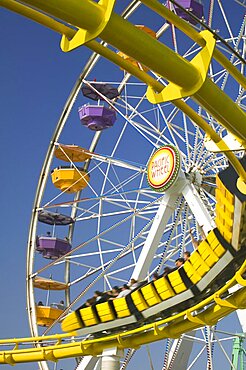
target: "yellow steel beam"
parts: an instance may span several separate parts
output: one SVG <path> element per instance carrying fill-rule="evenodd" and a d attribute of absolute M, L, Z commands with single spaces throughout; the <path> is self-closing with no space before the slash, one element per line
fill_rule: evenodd
<path fill-rule="evenodd" d="M 186 114 L 200 127 L 204 130 L 207 134 L 219 147 L 221 151 L 225 151 L 225 154 L 239 176 L 239 182 L 246 183 L 246 173 L 243 167 L 237 158 L 232 152 L 228 151 L 228 148 L 221 138 L 204 119 L 200 116 L 184 102 L 181 100 L 177 100 L 172 103 L 175 105 Z M 86 43 L 87 47 L 106 58 L 141 80 L 158 92 L 162 92 L 163 85 L 145 72 L 141 70 L 106 47 L 93 40 Z M 12 0 L 1 0 L 1 5 L 7 8 L 31 19 L 59 33 L 64 35 L 68 38 L 72 38 L 76 33 L 77 31 L 65 25 L 38 11 Z M 169 12 L 169 20 L 174 22 L 177 17 L 181 22 L 183 32 L 188 27 L 190 37 L 191 37 L 203 47 L 205 40 L 191 26 L 161 5 L 162 12 Z"/>
<path fill-rule="evenodd" d="M 246 185 L 246 172 L 244 168 L 232 151 L 228 151 L 229 149 L 225 142 L 221 138 L 206 121 L 187 104 L 182 100 L 178 100 L 173 102 L 177 107 L 190 117 L 191 120 L 195 122 L 198 126 L 206 132 L 209 137 L 213 140 L 228 159 L 240 177 L 237 181 L 237 185 L 240 191 L 244 194 L 246 194 L 245 183 Z"/>
<path fill-rule="evenodd" d="M 159 42 L 146 33 L 138 29 L 133 25 L 112 11 L 111 17 L 99 36 L 106 42 L 134 58 L 154 71 L 170 82 L 183 88 L 192 90 L 193 86 L 197 85 L 201 77 L 199 69 L 164 45 Z M 194 94 L 194 98 L 209 112 L 224 126 L 235 136 L 240 143 L 244 143 L 246 138 L 246 114 L 211 81 L 207 79 L 200 90 Z M 68 2 L 65 0 L 50 0 L 49 2 L 42 0 L 24 0 L 30 5 L 36 7 L 49 14 L 73 25 L 93 33 L 104 21 L 104 14 L 99 3 L 88 0 L 79 1 L 75 0 Z"/>
<path fill-rule="evenodd" d="M 66 358 L 77 357 L 83 355 L 100 355 L 105 348 L 117 347 L 122 348 L 138 348 L 142 345 L 168 338 L 177 338 L 184 333 L 196 329 L 205 325 L 212 325 L 216 324 L 218 320 L 224 317 L 239 308 L 246 308 L 245 302 L 246 296 L 246 287 L 239 292 L 234 293 L 223 306 L 223 300 L 196 316 L 193 316 L 193 311 L 188 310 L 184 313 L 186 318 L 182 317 L 165 326 L 159 322 L 155 324 L 150 324 L 141 328 L 141 331 L 137 330 L 94 340 L 89 340 L 62 344 L 63 336 L 53 336 L 53 341 L 60 338 L 60 342 L 50 345 L 46 342 L 45 347 L 19 349 L 0 351 L 0 364 L 8 363 L 13 364 L 24 362 L 33 362 L 47 360 L 55 361 Z M 31 339 L 42 341 L 46 337 L 39 337 Z M 22 342 L 27 342 L 23 337 Z"/>
<path fill-rule="evenodd" d="M 200 33 L 195 30 L 188 22 L 184 20 L 166 7 L 163 4 L 156 0 L 141 0 L 141 2 L 160 15 L 168 21 L 174 25 L 195 42 L 202 47 L 206 46 L 205 45 L 205 41 L 200 34 Z M 244 89 L 246 89 L 246 79 L 234 65 L 217 49 L 215 49 L 213 57 L 232 75 L 239 84 L 241 84 Z"/>
<path fill-rule="evenodd" d="M 214 141 L 225 154 L 232 165 L 240 177 L 239 182 L 246 183 L 246 173 L 243 167 L 233 152 L 228 151 L 228 148 L 221 138 L 212 128 L 209 124 L 188 105 L 180 99 L 173 102 L 173 104 L 190 117 L 190 119 L 206 132 L 209 137 Z M 111 61 L 150 86 L 157 92 L 161 92 L 164 86 L 145 72 L 136 67 L 128 61 L 122 58 L 111 50 L 95 41 L 93 40 L 85 44 L 87 47 Z M 1 0 L 1 4 L 7 8 L 31 19 L 53 30 L 54 31 L 64 35 L 68 38 L 72 38 L 76 33 L 77 31 L 65 25 L 38 11 L 12 0 Z M 198 44 L 203 45 L 204 39 L 191 27 L 185 22 L 170 11 L 171 16 L 170 21 L 174 21 L 177 17 L 181 22 L 181 24 L 185 31 L 187 26 L 191 31 L 190 35 Z M 164 12 L 167 10 L 165 7 L 161 6 Z"/>
<path fill-rule="evenodd" d="M 1 0 L 0 3 L 2 6 L 7 8 L 31 19 L 42 24 L 44 24 L 48 27 L 59 33 L 64 34 L 69 38 L 71 38 L 75 35 L 76 31 L 71 28 L 64 25 L 59 22 L 55 21 L 51 18 L 31 8 L 25 7 L 24 5 L 13 0 Z M 141 0 L 141 2 L 163 17 L 168 21 L 173 24 L 200 46 L 203 47 L 205 46 L 205 41 L 198 31 L 196 31 L 190 24 L 179 17 L 162 4 L 156 0 Z M 219 50 L 215 49 L 214 52 L 214 57 L 224 68 L 228 70 L 231 75 L 240 83 L 245 90 L 246 88 L 246 79 L 240 72 Z M 56 27 L 51 27 L 53 23 Z M 49 24 L 47 24 L 47 19 Z"/>
<path fill-rule="evenodd" d="M 4 340 L 0 340 L 0 346 L 14 346 L 14 350 L 6 350 L 0 351 L 0 364 L 13 364 L 23 362 L 33 362 L 45 360 L 56 361 L 63 358 L 75 357 L 83 355 L 98 355 L 102 353 L 103 349 L 112 347 L 127 348 L 139 348 L 141 345 L 154 342 L 166 338 L 177 338 L 182 334 L 191 330 L 207 325 L 213 325 L 219 320 L 237 309 L 246 308 L 246 282 L 242 276 L 246 269 L 246 260 L 239 270 L 231 280 L 216 293 L 191 308 L 176 315 L 160 321 L 145 325 L 139 328 L 105 337 L 96 339 L 68 343 L 64 343 L 64 340 L 75 333 L 63 335 L 56 335 L 44 337 L 26 338 Z M 244 288 L 236 292 L 226 299 L 222 299 L 221 295 L 238 282 L 239 279 Z M 27 343 L 37 343 L 41 344 L 45 342 L 45 346 L 31 348 L 27 348 Z M 195 313 L 208 305 L 210 307 L 197 314 Z M 26 349 L 19 349 L 19 346 L 24 343 Z M 49 341 L 56 342 L 49 346 Z"/>
<path fill-rule="evenodd" d="M 146 33 L 138 29 L 132 24 L 114 12 L 100 36 L 103 40 L 114 46 L 126 54 L 131 56 L 157 73 L 163 76 L 168 80 L 179 85 L 191 86 L 198 81 L 200 77 L 198 72 L 189 62 L 161 43 Z M 48 1 L 38 0 L 27 0 L 24 2 L 45 12 L 79 28 L 88 30 L 93 32 L 93 29 L 98 28 L 103 20 L 103 16 L 101 8 L 99 4 L 89 0 L 83 0 L 82 2 L 78 0 L 69 1 L 65 0 L 52 0 Z M 144 44 L 144 48 L 139 46 Z"/>

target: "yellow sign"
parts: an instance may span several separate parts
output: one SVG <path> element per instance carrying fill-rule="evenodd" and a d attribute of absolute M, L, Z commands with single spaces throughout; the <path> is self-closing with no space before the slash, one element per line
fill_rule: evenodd
<path fill-rule="evenodd" d="M 153 155 L 150 159 L 148 166 L 147 172 L 147 176 L 149 184 L 154 190 L 159 191 L 164 191 L 168 189 L 176 180 L 179 173 L 180 167 L 180 156 L 178 151 L 174 146 L 168 145 L 158 149 Z"/>

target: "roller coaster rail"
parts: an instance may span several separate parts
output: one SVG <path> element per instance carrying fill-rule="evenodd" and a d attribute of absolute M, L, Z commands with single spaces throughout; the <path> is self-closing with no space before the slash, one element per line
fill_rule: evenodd
<path fill-rule="evenodd" d="M 235 275 L 225 286 L 209 297 L 189 309 L 160 321 L 145 325 L 139 328 L 99 338 L 86 340 L 82 340 L 78 337 L 74 337 L 74 333 L 52 335 L 27 338 L 0 340 L 0 347 L 5 346 L 14 346 L 10 351 L 5 349 L 0 351 L 0 364 L 8 364 L 12 365 L 23 362 L 33 362 L 47 360 L 56 362 L 61 359 L 86 355 L 91 355 L 96 356 L 101 354 L 104 349 L 116 347 L 120 349 L 129 348 L 137 349 L 142 345 L 146 344 L 167 338 L 177 338 L 182 334 L 191 330 L 207 325 L 215 325 L 221 318 L 238 309 L 242 309 L 246 308 L 246 281 L 243 277 L 246 271 L 246 260 Z M 240 284 L 241 288 L 225 298 L 228 289 L 237 284 Z M 26 346 L 30 344 L 34 346 L 30 348 Z M 22 345 L 25 349 L 19 349 Z"/>

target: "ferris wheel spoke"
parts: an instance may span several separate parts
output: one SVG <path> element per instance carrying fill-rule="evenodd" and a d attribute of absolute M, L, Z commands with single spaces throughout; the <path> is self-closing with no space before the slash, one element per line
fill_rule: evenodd
<path fill-rule="evenodd" d="M 94 267 L 87 270 L 89 271 L 87 271 L 78 278 L 72 281 L 67 285 L 71 286 L 74 285 L 89 278 L 97 273 L 99 273 L 107 268 L 110 263 L 110 261 L 108 261 L 98 267 Z M 121 251 L 122 253 L 123 248 L 119 249 L 116 249 L 110 252 L 114 254 L 116 253 L 119 254 Z M 126 251 L 122 256 L 120 259 L 125 257 L 132 252 L 130 251 Z M 76 264 L 71 258 L 74 258 L 74 256 L 70 258 L 70 259 L 70 263 L 75 264 Z M 132 265 L 128 265 L 124 268 L 127 269 L 131 269 Z M 107 272 L 107 276 L 110 276 L 110 273 L 108 273 Z M 121 280 L 118 278 L 119 281 L 124 281 L 126 280 Z M 116 272 L 112 272 L 111 274 L 113 274 Z M 99 254 L 99 252 L 96 253 Z M 111 288 L 110 285 L 109 288 Z M 82 256 L 77 256 L 80 257 Z"/>
<path fill-rule="evenodd" d="M 232 40 L 234 39 L 233 33 L 229 24 L 228 19 L 228 18 L 225 13 L 224 9 L 220 0 L 217 0 L 218 2 L 219 7 L 221 11 L 222 16 L 229 34 Z"/>
<path fill-rule="evenodd" d="M 49 268 L 59 263 L 69 256 L 73 253 L 82 248 L 101 237 L 101 236 L 111 232 L 113 230 L 132 218 L 132 214 L 130 214 L 130 215 L 115 223 L 110 226 L 106 229 L 102 231 L 85 242 L 84 242 L 80 244 L 71 251 L 67 253 L 63 256 L 59 257 L 57 260 L 50 263 L 36 271 L 36 273 L 32 274 L 32 278 Z M 150 219 L 150 220 L 138 233 L 134 238 L 134 240 L 141 236 L 153 221 L 153 219 Z M 155 204 L 156 200 L 155 200 L 151 202 L 151 203 L 144 207 L 139 210 L 135 210 L 135 214 L 138 214 L 153 204 Z M 122 257 L 120 256 L 125 253 L 123 250 L 117 258 L 117 259 Z M 124 250 L 128 250 L 129 248 L 129 243 L 124 249 Z M 160 200 L 165 196 L 161 195 L 158 201 L 162 201 Z"/>
<path fill-rule="evenodd" d="M 222 352 L 226 358 L 228 362 L 233 370 L 237 370 L 234 365 L 231 361 L 231 360 L 228 355 L 221 342 L 218 337 L 215 333 L 214 331 L 214 337 L 216 341 L 216 342 L 219 346 Z"/>

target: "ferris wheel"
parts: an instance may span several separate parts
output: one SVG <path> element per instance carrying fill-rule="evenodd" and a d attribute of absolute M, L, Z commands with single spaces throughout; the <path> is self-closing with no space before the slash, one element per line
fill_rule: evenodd
<path fill-rule="evenodd" d="M 168 99 L 154 103 L 155 95 L 151 89 L 146 91 L 146 83 L 140 81 L 125 69 L 102 58 L 96 53 L 91 56 L 76 82 L 59 119 L 44 162 L 37 188 L 29 234 L 27 258 L 27 305 L 32 336 L 51 334 L 60 330 L 60 317 L 65 308 L 68 312 L 77 308 L 93 297 L 95 291 L 105 292 L 129 283 L 130 279 L 152 281 L 154 273 L 161 274 L 165 267 L 173 267 L 177 259 L 196 249 L 195 242 L 205 237 L 215 226 L 216 200 L 215 195 L 216 175 L 228 166 L 228 159 L 189 115 L 181 110 L 175 99 L 173 105 Z M 223 362 L 232 368 L 231 349 L 225 343 L 233 337 L 240 338 L 229 331 L 225 318 L 215 326 L 209 326 L 184 334 L 178 339 L 169 339 L 145 346 L 142 350 L 128 349 L 121 364 L 121 369 L 132 368 L 145 356 L 146 368 L 174 369 L 214 369 Z M 239 1 L 193 1 L 168 1 L 160 7 L 169 10 L 187 22 L 196 33 L 206 30 L 213 34 L 216 41 L 216 47 L 244 77 L 245 61 L 246 20 L 244 3 Z M 154 11 L 151 1 L 128 1 L 115 4 L 115 11 L 143 31 L 189 61 L 193 60 L 201 51 L 199 43 L 166 19 L 158 8 Z M 209 80 L 238 106 L 245 111 L 245 88 L 213 57 L 209 62 L 208 71 Z M 209 107 L 188 93 L 183 97 L 186 104 L 222 138 L 227 138 L 240 159 L 243 155 L 243 146 L 238 140 L 232 140 L 228 131 L 214 116 Z M 168 86 L 167 80 L 124 53 L 109 48 L 110 52 L 114 51 L 118 58 L 131 63 L 140 74 L 144 72 L 158 83 Z M 167 160 L 173 167 L 172 177 L 158 182 L 158 173 L 165 170 L 165 164 L 159 162 L 159 151 L 171 153 Z M 76 359 L 77 369 L 97 368 L 95 357 Z M 50 363 L 40 362 L 40 369 L 49 369 Z M 172 72 L 175 76 L 185 72 L 179 70 Z M 133 45 L 133 49 L 144 48 L 144 45 Z"/>

